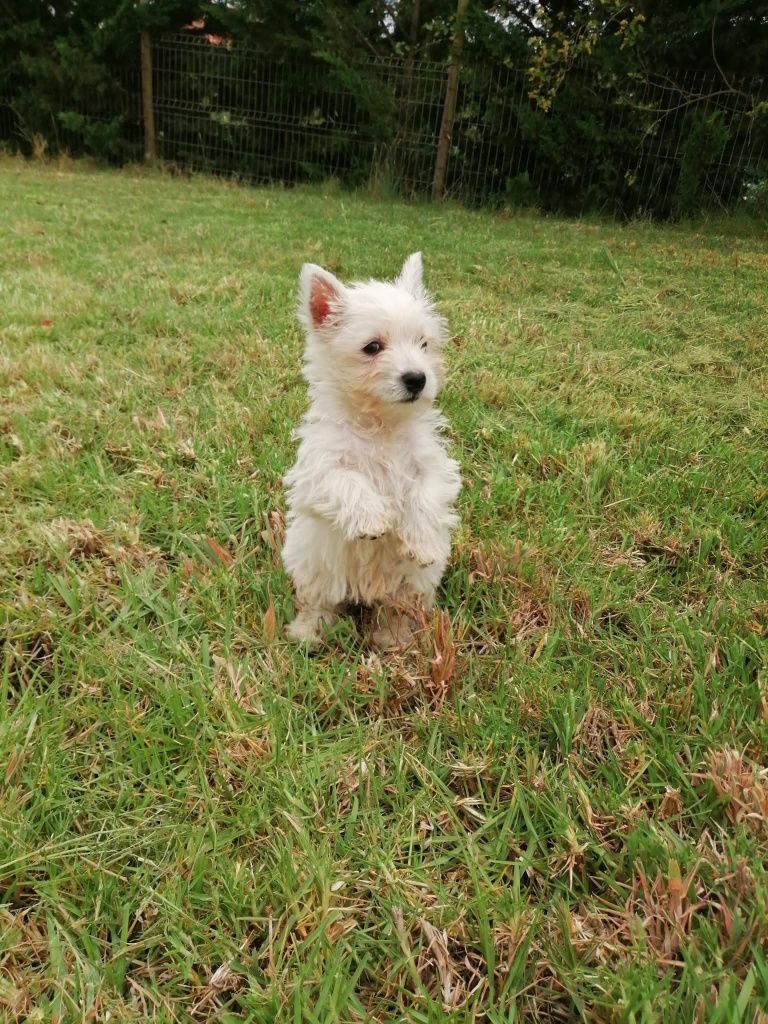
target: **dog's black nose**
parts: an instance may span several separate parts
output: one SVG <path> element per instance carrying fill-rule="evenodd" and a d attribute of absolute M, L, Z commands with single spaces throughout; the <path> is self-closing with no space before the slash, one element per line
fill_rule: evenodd
<path fill-rule="evenodd" d="M 426 381 L 426 375 L 422 372 L 405 372 L 401 378 L 402 382 L 410 395 L 415 396 L 419 394 L 424 388 Z"/>

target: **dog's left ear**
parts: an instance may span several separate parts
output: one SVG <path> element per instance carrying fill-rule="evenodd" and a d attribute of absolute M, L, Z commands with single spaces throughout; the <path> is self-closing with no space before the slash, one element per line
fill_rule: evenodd
<path fill-rule="evenodd" d="M 423 265 L 421 252 L 415 252 L 408 257 L 405 261 L 396 282 L 397 285 L 404 288 L 417 298 L 421 298 L 424 294 L 423 279 Z"/>

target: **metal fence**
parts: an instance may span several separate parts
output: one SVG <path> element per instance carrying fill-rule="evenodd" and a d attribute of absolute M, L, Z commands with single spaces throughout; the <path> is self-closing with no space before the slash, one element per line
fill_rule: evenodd
<path fill-rule="evenodd" d="M 573 68 L 547 110 L 531 96 L 531 84 L 525 69 L 462 67 L 446 177 L 446 194 L 464 201 L 530 203 L 577 212 L 589 208 L 667 216 L 713 206 L 729 207 L 742 195 L 746 182 L 766 178 L 766 124 L 753 114 L 765 86 L 761 79 L 726 86 L 716 75 L 688 74 L 675 81 L 656 75 L 601 81 L 585 69 Z M 337 177 L 354 185 L 373 180 L 405 195 L 427 195 L 431 186 L 448 72 L 443 64 L 379 58 L 355 66 L 282 62 L 227 40 L 179 35 L 155 40 L 152 47 L 154 103 L 159 155 L 168 162 L 254 180 L 291 182 Z"/>
<path fill-rule="evenodd" d="M 353 183 L 365 182 L 391 165 L 397 167 L 398 185 L 416 193 L 429 188 L 444 90 L 444 71 L 442 65 L 381 59 L 353 68 L 335 68 L 315 62 L 275 61 L 257 51 L 232 44 L 212 44 L 198 37 L 174 36 L 152 41 L 153 95 L 158 154 L 164 161 L 187 167 L 239 175 L 250 180 L 290 182 L 338 177 Z"/>
<path fill-rule="evenodd" d="M 651 74 L 613 79 L 579 67 L 570 70 L 547 109 L 533 97 L 527 71 L 495 65 L 462 67 L 444 189 L 449 196 L 471 203 L 506 202 L 574 212 L 595 209 L 628 215 L 672 216 L 736 204 L 750 183 L 768 179 L 768 117 L 757 102 L 766 93 L 763 80 L 725 84 L 717 75 L 689 74 L 675 80 Z M 448 73 L 443 64 L 375 57 L 355 65 L 316 60 L 282 61 L 228 39 L 187 33 L 153 39 L 151 47 L 152 105 L 157 156 L 168 165 L 235 176 L 247 181 L 296 183 L 335 177 L 351 185 L 371 184 L 408 196 L 428 195 L 431 189 Z M 140 157 L 141 105 L 138 68 L 125 70 L 111 97 L 102 93 L 97 110 L 88 98 L 72 98 L 51 116 L 70 149 L 96 151 L 105 139 L 114 158 Z"/>

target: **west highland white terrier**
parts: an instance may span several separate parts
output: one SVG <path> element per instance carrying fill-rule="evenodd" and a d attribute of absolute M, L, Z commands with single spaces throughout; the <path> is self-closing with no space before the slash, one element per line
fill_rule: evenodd
<path fill-rule="evenodd" d="M 296 641 L 317 641 L 322 626 L 332 623 L 346 603 L 374 606 L 380 627 L 373 640 L 382 646 L 405 643 L 412 635 L 414 607 L 430 611 L 449 557 L 451 531 L 458 521 L 453 506 L 460 489 L 459 468 L 446 452 L 440 433 L 445 421 L 434 404 L 444 374 L 440 350 L 446 341 L 446 326 L 423 287 L 421 253 L 409 256 L 395 282 L 370 281 L 346 286 L 321 267 L 306 263 L 301 270 L 299 317 L 307 332 L 303 373 L 309 385 L 310 406 L 297 432 L 300 442 L 296 462 L 285 478 L 289 512 L 282 560 L 295 586 L 297 613 L 287 632 Z"/>

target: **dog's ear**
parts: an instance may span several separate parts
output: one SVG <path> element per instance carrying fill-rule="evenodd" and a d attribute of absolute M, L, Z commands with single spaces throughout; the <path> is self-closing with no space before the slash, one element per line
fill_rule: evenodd
<path fill-rule="evenodd" d="M 424 293 L 423 282 L 423 265 L 421 252 L 415 252 L 408 257 L 405 261 L 398 277 L 396 280 L 396 284 L 405 289 L 418 298 L 422 297 Z"/>
<path fill-rule="evenodd" d="M 344 301 L 346 290 L 343 284 L 333 275 L 319 266 L 307 263 L 303 265 L 300 275 L 300 316 L 306 327 L 316 329 L 322 328 L 337 319 Z"/>

